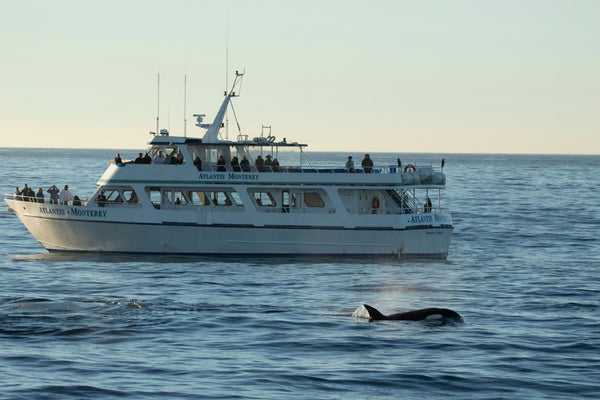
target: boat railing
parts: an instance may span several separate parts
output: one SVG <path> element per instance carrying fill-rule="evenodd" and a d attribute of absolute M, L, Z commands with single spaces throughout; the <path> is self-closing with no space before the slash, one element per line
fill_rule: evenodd
<path fill-rule="evenodd" d="M 351 173 L 362 174 L 367 173 L 362 169 L 358 168 L 351 172 L 345 168 L 321 167 L 309 167 L 287 166 L 279 166 L 277 167 L 265 165 L 264 167 L 258 167 L 254 165 L 244 168 L 240 166 L 222 165 L 202 165 L 202 171 L 213 172 L 232 172 L 273 173 L 315 173 L 320 174 L 341 173 L 346 174 Z M 394 174 L 398 172 L 397 166 L 383 166 L 381 167 L 373 168 L 370 173 L 377 174 Z"/>
<path fill-rule="evenodd" d="M 4 196 L 5 199 L 21 201 L 36 203 L 45 204 L 51 204 L 58 205 L 58 203 L 54 203 L 46 199 L 45 197 L 29 196 L 18 195 L 14 193 L 5 193 Z M 83 199 L 79 199 L 80 204 L 73 204 L 72 201 L 65 205 L 76 206 L 85 206 L 89 199 L 85 198 Z"/>

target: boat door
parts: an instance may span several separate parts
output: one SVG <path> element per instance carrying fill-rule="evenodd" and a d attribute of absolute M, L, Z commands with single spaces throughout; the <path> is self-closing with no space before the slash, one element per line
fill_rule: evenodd
<path fill-rule="evenodd" d="M 291 209 L 296 208 L 297 201 L 296 201 L 298 194 L 294 192 L 289 193 L 291 192 L 288 190 L 283 190 L 282 193 L 282 202 L 281 200 L 282 208 L 282 212 L 285 213 L 289 213 Z"/>

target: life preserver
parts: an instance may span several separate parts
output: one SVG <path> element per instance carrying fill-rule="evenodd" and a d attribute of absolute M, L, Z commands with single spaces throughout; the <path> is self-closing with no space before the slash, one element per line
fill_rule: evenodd
<path fill-rule="evenodd" d="M 380 201 L 378 197 L 376 195 L 372 200 L 372 208 L 375 209 L 379 209 L 380 207 Z"/>
<path fill-rule="evenodd" d="M 405 172 L 406 172 L 410 169 L 411 169 L 413 173 L 414 172 L 416 171 L 416 167 L 414 165 L 410 164 L 409 164 L 405 166 L 404 171 Z"/>

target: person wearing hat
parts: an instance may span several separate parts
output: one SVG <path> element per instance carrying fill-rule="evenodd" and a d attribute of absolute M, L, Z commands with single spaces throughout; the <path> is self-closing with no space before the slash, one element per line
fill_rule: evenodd
<path fill-rule="evenodd" d="M 266 155 L 265 165 L 270 166 L 272 166 L 273 162 L 272 161 L 272 157 L 269 153 L 268 155 Z"/>
<path fill-rule="evenodd" d="M 361 163 L 361 165 L 363 168 L 365 173 L 371 173 L 373 165 L 373 161 L 370 158 L 369 154 L 365 154 L 365 156 Z"/>
<path fill-rule="evenodd" d="M 60 204 L 66 205 L 73 201 L 74 196 L 73 195 L 68 189 L 68 185 L 65 185 L 63 190 L 60 192 L 59 203 Z"/>

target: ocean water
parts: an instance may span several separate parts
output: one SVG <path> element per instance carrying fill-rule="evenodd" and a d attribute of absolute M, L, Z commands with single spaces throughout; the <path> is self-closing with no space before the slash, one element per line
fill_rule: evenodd
<path fill-rule="evenodd" d="M 263 259 L 120 256 L 46 253 L 2 202 L 0 212 L 0 399 L 390 399 L 600 399 L 600 156 L 415 154 L 370 154 L 378 165 L 394 164 L 398 156 L 404 163 L 446 160 L 447 187 L 441 200 L 452 209 L 455 226 L 448 261 L 419 261 L 388 259 Z M 27 182 L 32 188 L 69 184 L 74 194 L 87 198 L 116 150 L 0 149 L 0 183 L 3 194 Z M 459 312 L 465 320 L 461 323 L 385 321 L 368 322 L 350 317 L 353 310 L 365 302 L 386 314 L 425 307 L 445 307 Z M 316 165 L 330 161 L 343 165 L 347 153 L 308 153 Z M 136 151 L 120 151 L 124 158 L 135 157 Z"/>

